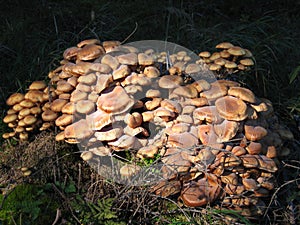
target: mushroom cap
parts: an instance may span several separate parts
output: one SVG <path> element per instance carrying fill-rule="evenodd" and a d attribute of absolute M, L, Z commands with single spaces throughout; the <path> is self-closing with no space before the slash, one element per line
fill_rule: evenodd
<path fill-rule="evenodd" d="M 223 119 L 222 119 L 217 111 L 217 110 L 216 106 L 203 106 L 205 107 L 196 108 L 193 113 L 194 122 L 196 120 L 205 121 L 209 123 L 218 123 L 222 122 Z"/>
<path fill-rule="evenodd" d="M 201 57 L 205 58 L 209 58 L 211 55 L 211 53 L 207 51 L 202 51 L 204 52 L 200 52 L 199 55 Z"/>
<path fill-rule="evenodd" d="M 130 177 L 138 173 L 141 169 L 138 165 L 128 164 L 126 164 L 120 168 L 120 175 L 126 177 Z"/>
<path fill-rule="evenodd" d="M 178 87 L 183 84 L 183 80 L 181 76 L 166 75 L 166 76 L 161 77 L 158 82 L 159 86 L 159 87 L 168 89 L 172 89 Z"/>
<path fill-rule="evenodd" d="M 244 53 L 246 53 L 244 49 L 238 46 L 232 46 L 234 47 L 230 47 L 227 51 L 232 55 L 237 56 L 241 56 L 246 54 Z"/>
<path fill-rule="evenodd" d="M 129 65 L 137 65 L 138 61 L 138 58 L 136 53 L 129 53 L 125 54 L 117 56 L 117 58 L 120 64 Z"/>
<path fill-rule="evenodd" d="M 215 103 L 216 108 L 218 112 L 221 117 L 228 120 L 241 121 L 247 118 L 247 105 L 241 100 L 235 97 L 229 96 L 223 96 L 225 97 L 218 98 Z"/>
<path fill-rule="evenodd" d="M 219 49 L 228 49 L 234 47 L 234 45 L 229 42 L 222 42 L 218 44 L 214 47 L 216 48 Z"/>
<path fill-rule="evenodd" d="M 190 74 L 195 74 L 200 72 L 201 70 L 201 69 L 200 65 L 193 63 L 191 63 L 187 65 L 185 69 L 185 73 Z"/>
<path fill-rule="evenodd" d="M 115 128 L 109 128 L 102 131 L 96 131 L 95 134 L 94 134 L 97 139 L 97 140 L 102 141 L 112 141 L 117 139 L 122 136 L 123 132 L 123 129 L 121 127 L 117 127 Z"/>
<path fill-rule="evenodd" d="M 80 119 L 80 120 L 73 123 L 65 128 L 64 132 L 66 140 L 67 139 L 81 140 L 87 138 L 88 138 L 94 133 L 90 128 L 86 120 L 84 119 Z"/>
<path fill-rule="evenodd" d="M 178 133 L 171 134 L 169 135 L 168 140 L 168 146 L 174 147 L 178 147 L 185 148 L 194 146 L 198 144 L 199 142 L 197 138 L 195 136 L 188 132 L 182 132 L 184 133 L 176 134 Z"/>
<path fill-rule="evenodd" d="M 28 99 L 32 101 L 33 102 L 42 102 L 44 101 L 43 97 L 44 93 L 42 91 L 38 90 L 29 90 L 25 95 L 25 99 Z"/>
<path fill-rule="evenodd" d="M 217 71 L 221 69 L 221 65 L 213 63 L 209 65 L 209 70 L 213 71 Z"/>
<path fill-rule="evenodd" d="M 49 109 L 45 110 L 42 114 L 42 117 L 43 121 L 54 121 L 58 116 L 59 115 L 55 112 Z"/>
<path fill-rule="evenodd" d="M 16 104 L 21 102 L 25 97 L 24 94 L 20 93 L 12 93 L 14 94 L 10 95 L 8 99 L 6 100 L 6 104 L 10 106 L 16 105 Z"/>
<path fill-rule="evenodd" d="M 113 74 L 113 79 L 116 80 L 123 78 L 129 75 L 131 72 L 130 67 L 129 69 L 128 65 L 120 65 L 119 68 L 114 70 L 112 76 Z"/>
<path fill-rule="evenodd" d="M 231 121 L 225 120 L 220 124 L 214 124 L 214 130 L 215 132 L 218 137 L 217 142 L 226 142 L 233 138 L 236 135 L 239 128 L 239 123 L 235 121 Z"/>
<path fill-rule="evenodd" d="M 237 68 L 237 64 L 234 62 L 230 61 L 226 61 L 225 65 L 223 66 L 228 69 L 232 69 Z"/>
<path fill-rule="evenodd" d="M 117 59 L 117 58 L 114 57 L 108 54 L 106 54 L 102 57 L 101 62 L 103 64 L 105 64 L 109 66 L 114 70 L 118 68 L 119 67 L 119 63 Z"/>
<path fill-rule="evenodd" d="M 95 130 L 100 130 L 104 127 L 113 123 L 114 121 L 114 120 L 111 113 L 105 113 L 107 112 L 100 110 L 98 110 L 86 116 L 86 120 L 90 128 L 90 129 Z"/>
<path fill-rule="evenodd" d="M 60 127 L 61 126 L 66 126 L 71 124 L 73 120 L 73 115 L 67 114 L 62 114 L 62 115 L 58 117 L 55 121 L 56 126 Z"/>
<path fill-rule="evenodd" d="M 77 54 L 77 52 L 81 49 L 77 47 L 72 46 L 74 47 L 70 47 L 65 50 L 63 54 L 63 58 L 67 60 L 72 60 L 76 58 Z"/>
<path fill-rule="evenodd" d="M 27 125 L 31 125 L 35 123 L 37 120 L 37 118 L 32 115 L 27 115 L 24 119 L 24 123 Z"/>
<path fill-rule="evenodd" d="M 34 106 L 35 104 L 35 103 L 28 99 L 26 99 L 24 100 L 19 103 L 20 105 L 21 106 L 25 108 L 30 108 Z"/>
<path fill-rule="evenodd" d="M 47 86 L 47 84 L 43 81 L 34 81 L 34 83 L 33 81 L 29 87 L 29 90 L 42 90 L 46 88 Z"/>
<path fill-rule="evenodd" d="M 149 145 L 144 147 L 143 147 L 139 149 L 137 153 L 137 157 L 142 158 L 140 159 L 149 158 L 154 158 L 156 154 L 157 154 L 159 149 L 158 148 L 157 146 L 153 145 Z"/>
<path fill-rule="evenodd" d="M 63 107 L 68 103 L 68 101 L 64 99 L 55 99 L 51 104 L 51 105 L 50 109 L 55 112 L 61 112 Z"/>
<path fill-rule="evenodd" d="M 89 100 L 81 100 L 75 103 L 75 108 L 78 113 L 85 114 L 89 114 L 95 111 L 95 103 Z"/>
<path fill-rule="evenodd" d="M 98 108 L 106 112 L 116 114 L 120 114 L 127 111 L 128 110 L 134 105 L 134 101 L 126 92 L 121 86 L 117 86 L 111 91 L 106 93 L 102 93 L 99 97 L 97 101 L 97 104 Z"/>
<path fill-rule="evenodd" d="M 257 141 L 261 139 L 265 136 L 266 136 L 268 132 L 267 131 L 266 129 L 260 126 L 255 126 L 245 125 L 244 127 L 245 135 L 247 139 L 248 140 L 253 141 Z"/>
<path fill-rule="evenodd" d="M 97 79 L 97 77 L 95 73 L 89 73 L 89 74 L 81 76 L 77 79 L 76 80 L 76 84 L 77 82 L 82 83 L 87 85 L 91 85 L 95 83 Z M 77 86 L 75 85 L 77 84 L 73 85 L 71 86 Z M 69 81 L 68 82 L 69 84 Z"/>
<path fill-rule="evenodd" d="M 18 115 L 19 119 L 22 118 L 23 118 L 31 113 L 31 109 L 29 108 L 25 108 L 21 110 L 20 110 Z"/>
<path fill-rule="evenodd" d="M 174 94 L 188 98 L 196 98 L 198 96 L 198 92 L 196 88 L 194 86 L 190 85 L 185 85 L 187 86 L 180 86 L 174 89 L 172 93 Z"/>
<path fill-rule="evenodd" d="M 240 60 L 240 64 L 241 64 L 245 66 L 250 66 L 254 65 L 254 64 L 253 60 L 249 58 L 244 58 L 246 59 L 242 59 Z"/>
<path fill-rule="evenodd" d="M 3 122 L 6 123 L 10 123 L 17 120 L 18 117 L 17 114 L 10 114 L 6 115 L 3 119 Z"/>
<path fill-rule="evenodd" d="M 250 90 L 246 88 L 240 87 L 230 87 L 228 91 L 228 95 L 229 95 L 242 99 L 244 101 L 250 102 L 251 103 L 255 103 L 256 101 L 254 93 Z"/>
<path fill-rule="evenodd" d="M 139 53 L 138 56 L 138 61 L 139 65 L 149 66 L 150 65 L 154 64 L 154 58 L 150 55 L 143 53 Z"/>
<path fill-rule="evenodd" d="M 224 85 L 220 85 L 217 83 L 213 83 L 215 84 L 211 85 L 209 90 L 204 91 L 200 93 L 200 97 L 203 97 L 209 99 L 207 100 L 211 100 L 219 98 L 228 94 L 227 93 L 228 88 Z"/>
<path fill-rule="evenodd" d="M 146 77 L 151 78 L 155 78 L 159 76 L 160 74 L 160 72 L 156 67 L 152 66 L 149 66 L 145 67 L 145 68 L 143 72 L 146 76 Z"/>
<path fill-rule="evenodd" d="M 77 59 L 80 60 L 86 61 L 98 58 L 99 57 L 104 54 L 105 54 L 105 50 L 102 46 L 93 44 L 87 44 L 81 49 L 77 52 Z"/>
<path fill-rule="evenodd" d="M 221 183 L 220 181 L 215 175 L 211 174 L 205 174 L 207 175 L 203 178 L 199 179 L 197 182 L 193 182 L 182 190 L 181 193 L 181 200 L 182 198 L 184 204 L 189 207 L 197 207 L 205 205 L 214 201 L 219 195 L 221 191 Z"/>
<path fill-rule="evenodd" d="M 96 44 L 100 45 L 101 44 L 99 40 L 97 39 L 88 39 L 84 40 L 78 43 L 77 46 L 79 48 L 81 48 L 85 46 L 85 45 L 92 44 Z"/>
<path fill-rule="evenodd" d="M 210 56 L 209 60 L 213 61 L 221 57 L 219 52 L 215 52 Z"/>
<path fill-rule="evenodd" d="M 161 96 L 161 92 L 158 90 L 154 89 L 150 89 L 146 92 L 145 97 L 148 98 L 159 98 Z"/>

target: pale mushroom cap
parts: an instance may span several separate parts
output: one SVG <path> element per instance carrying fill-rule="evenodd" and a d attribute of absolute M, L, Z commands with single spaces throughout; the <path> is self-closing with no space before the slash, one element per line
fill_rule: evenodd
<path fill-rule="evenodd" d="M 118 139 L 123 133 L 123 129 L 119 127 L 115 127 L 117 128 L 113 128 L 105 131 L 98 131 L 94 133 L 96 134 L 94 134 L 97 139 L 97 140 L 102 141 L 112 141 Z"/>
<path fill-rule="evenodd" d="M 160 78 L 158 83 L 161 88 L 163 88 L 170 89 L 175 88 L 181 85 L 182 85 L 183 81 L 182 77 L 179 76 L 167 75 L 165 76 L 164 76 Z"/>
<path fill-rule="evenodd" d="M 216 100 L 215 105 L 218 112 L 221 117 L 228 120 L 241 121 L 247 118 L 247 105 L 241 100 L 237 98 L 230 96 L 225 96 Z"/>
<path fill-rule="evenodd" d="M 141 169 L 138 165 L 128 164 L 125 165 L 120 168 L 120 172 L 121 176 L 130 177 L 134 175 L 140 171 Z"/>
<path fill-rule="evenodd" d="M 209 58 L 211 55 L 211 53 L 207 51 L 202 51 L 204 52 L 200 52 L 199 55 L 201 57 L 205 58 Z"/>
<path fill-rule="evenodd" d="M 81 100 L 75 103 L 75 108 L 78 113 L 85 114 L 89 114 L 95 111 L 95 103 L 89 100 Z"/>
<path fill-rule="evenodd" d="M 256 101 L 254 93 L 250 90 L 242 87 L 230 87 L 228 91 L 228 95 L 229 95 L 242 99 L 244 101 L 250 102 L 251 103 L 255 103 Z"/>
<path fill-rule="evenodd" d="M 201 69 L 200 65 L 193 63 L 190 64 L 189 63 L 185 69 L 185 72 L 188 74 L 195 74 L 200 72 L 201 70 Z"/>
<path fill-rule="evenodd" d="M 128 54 L 121 55 L 117 57 L 118 60 L 120 64 L 129 65 L 136 65 L 138 62 L 138 58 L 136 53 L 126 53 Z"/>
<path fill-rule="evenodd" d="M 97 100 L 97 104 L 98 108 L 102 110 L 110 113 L 119 114 L 124 112 L 128 110 L 133 106 L 134 102 L 134 101 L 125 91 L 121 86 L 117 86 L 110 92 L 101 94 Z"/>
<path fill-rule="evenodd" d="M 159 76 L 160 74 L 160 72 L 156 67 L 152 66 L 147 66 L 144 70 L 144 75 L 145 73 L 146 77 L 151 78 L 155 78 Z"/>

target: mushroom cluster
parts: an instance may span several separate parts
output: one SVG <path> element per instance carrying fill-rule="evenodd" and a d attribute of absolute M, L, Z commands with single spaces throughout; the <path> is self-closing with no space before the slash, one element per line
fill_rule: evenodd
<path fill-rule="evenodd" d="M 22 141 L 28 140 L 29 133 L 34 131 L 38 129 L 41 131 L 49 128 L 51 125 L 46 118 L 42 117 L 42 113 L 50 106 L 48 102 L 51 94 L 49 89 L 47 85 L 44 81 L 35 81 L 30 84 L 27 92 L 25 94 L 21 93 L 14 93 L 7 99 L 6 104 L 11 108 L 7 111 L 7 115 L 4 117 L 3 122 L 8 124 L 8 126 L 14 130 L 10 132 L 3 134 L 3 138 L 7 139 L 13 137 L 17 138 Z"/>
<path fill-rule="evenodd" d="M 216 45 L 215 47 L 218 51 L 211 53 L 208 51 L 204 51 L 199 53 L 200 58 L 202 59 L 197 62 L 199 63 L 203 62 L 208 65 L 209 70 L 213 71 L 215 75 L 216 75 L 220 78 L 225 78 L 230 74 L 248 70 L 254 65 L 253 56 L 250 50 L 243 48 L 234 45 L 229 42 L 223 42 Z"/>
<path fill-rule="evenodd" d="M 35 89 L 33 83 L 27 95 L 17 94 L 10 96 L 6 103 L 12 107 L 4 119 L 19 135 L 21 140 L 21 126 L 27 131 L 41 118 L 44 123 L 40 122 L 42 130 L 54 123 L 61 131 L 56 137 L 56 141 L 62 141 L 83 146 L 84 150 L 81 156 L 86 161 L 101 157 L 128 151 L 138 160 L 155 159 L 161 163 L 160 171 L 163 177 L 150 188 L 154 193 L 164 196 L 177 195 L 186 206 L 196 207 L 215 202 L 232 209 L 242 209 L 246 215 L 254 213 L 246 210 L 265 204 L 262 200 L 274 189 L 276 182 L 274 175 L 277 170 L 276 160 L 278 156 L 286 154 L 282 149 L 283 139 L 293 138 L 276 123 L 276 118 L 273 113 L 272 103 L 266 99 L 258 99 L 252 91 L 234 81 L 210 79 L 201 62 L 217 64 L 221 60 L 226 71 L 230 73 L 241 67 L 225 67 L 226 63 L 241 63 L 251 56 L 250 51 L 225 43 L 218 45 L 224 51 L 207 56 L 202 53 L 196 60 L 184 50 L 170 54 L 166 52 L 157 52 L 153 49 L 140 50 L 136 47 L 123 45 L 116 41 L 110 41 L 101 43 L 96 39 L 81 41 L 76 47 L 71 47 L 64 51 L 61 66 L 49 73 L 50 87 L 43 86 Z M 141 168 L 137 165 L 128 164 L 119 169 L 122 176 L 129 177 L 138 173 Z M 33 96 L 34 93 L 40 93 L 39 97 Z M 18 125 L 24 120 L 25 126 Z M 29 101 L 31 106 L 25 106 Z M 29 112 L 24 114 L 24 108 Z"/>

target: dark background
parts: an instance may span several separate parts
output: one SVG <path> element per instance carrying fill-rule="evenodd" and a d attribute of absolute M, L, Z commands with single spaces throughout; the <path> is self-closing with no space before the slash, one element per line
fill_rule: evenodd
<path fill-rule="evenodd" d="M 300 110 L 299 86 L 297 69 L 300 63 L 300 9 L 300 1 L 291 0 L 283 1 L 278 0 L 260 1 L 250 0 L 246 1 L 220 0 L 211 1 L 207 0 L 197 1 L 158 1 L 134 0 L 130 1 L 76 0 L 10 0 L 1 2 L 0 23 L 0 84 L 1 88 L 0 95 L 1 108 L 6 108 L 5 103 L 6 98 L 15 91 L 23 92 L 33 80 L 46 79 L 48 72 L 56 67 L 62 58 L 62 52 L 67 48 L 86 38 L 98 38 L 102 40 L 124 40 L 134 29 L 136 22 L 139 28 L 128 41 L 153 39 L 174 42 L 198 53 L 205 50 L 213 51 L 216 44 L 222 41 L 228 41 L 249 49 L 255 54 L 256 66 L 253 76 L 246 77 L 247 85 L 260 97 L 265 97 L 271 99 L 275 107 L 284 114 L 294 113 Z"/>

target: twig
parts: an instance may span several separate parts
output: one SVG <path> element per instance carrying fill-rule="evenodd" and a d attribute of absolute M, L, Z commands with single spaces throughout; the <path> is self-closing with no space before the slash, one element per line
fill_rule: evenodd
<path fill-rule="evenodd" d="M 55 191 L 65 200 L 70 211 L 72 216 L 76 221 L 78 224 L 82 224 L 81 223 L 78 218 L 74 215 L 72 208 L 70 205 L 70 203 L 68 199 L 55 185 L 55 184 L 52 183 L 52 186 Z"/>
<path fill-rule="evenodd" d="M 266 216 L 271 205 L 274 200 L 274 199 L 279 191 L 280 190 L 285 186 L 292 183 L 300 180 L 300 178 L 293 180 L 291 180 L 283 184 L 276 190 L 272 196 L 272 197 L 267 207 L 263 217 L 264 217 Z"/>
<path fill-rule="evenodd" d="M 53 223 L 51 224 L 54 225 L 58 222 L 58 221 L 61 216 L 61 210 L 58 208 L 56 212 L 56 217 Z"/>

